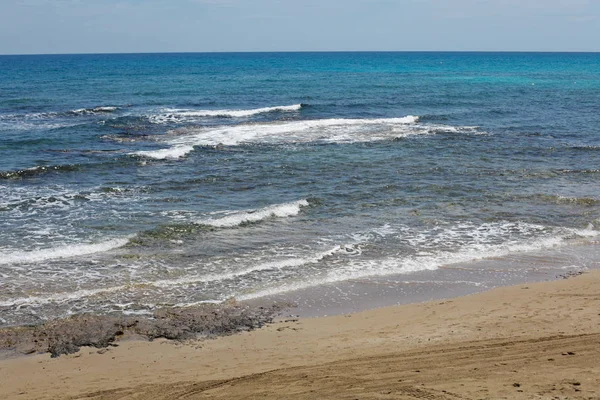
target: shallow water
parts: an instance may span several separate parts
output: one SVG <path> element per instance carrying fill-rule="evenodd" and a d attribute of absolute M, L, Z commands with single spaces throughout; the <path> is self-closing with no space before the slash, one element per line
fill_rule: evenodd
<path fill-rule="evenodd" d="M 445 268 L 459 263 L 485 267 L 472 261 L 566 252 L 596 240 L 600 223 L 600 54 L 456 53 L 255 53 L 247 54 L 82 55 L 74 56 L 0 56 L 0 326 L 31 323 L 85 311 L 147 313 L 160 306 L 218 302 L 229 298 L 254 299 L 302 289 L 310 297 L 323 288 L 360 281 L 369 284 L 385 280 L 419 283 L 439 294 L 469 279 L 457 275 L 442 279 Z M 552 265 L 544 280 L 562 268 L 595 268 L 593 251 L 589 258 L 564 258 L 563 265 Z M 490 277 L 487 286 L 529 279 L 526 264 L 505 271 L 506 278 Z"/>

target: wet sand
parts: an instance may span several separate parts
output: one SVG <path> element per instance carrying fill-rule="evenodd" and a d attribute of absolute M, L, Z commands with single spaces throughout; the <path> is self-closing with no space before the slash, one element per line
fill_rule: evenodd
<path fill-rule="evenodd" d="M 282 320 L 259 330 L 203 341 L 194 340 L 181 343 L 159 340 L 153 342 L 121 341 L 109 349 L 82 348 L 80 352 L 55 358 L 47 354 L 0 360 L 0 399 L 199 399 L 212 398 L 237 399 L 525 399 L 600 399 L 600 270 L 563 280 L 499 288 L 487 292 L 446 300 L 384 308 L 343 316 Z"/>

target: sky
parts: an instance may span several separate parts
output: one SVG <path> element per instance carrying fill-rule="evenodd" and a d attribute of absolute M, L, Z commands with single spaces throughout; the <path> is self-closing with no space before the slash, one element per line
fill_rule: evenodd
<path fill-rule="evenodd" d="M 144 52 L 286 51 L 600 51 L 600 0 L 0 0 L 0 54 L 101 53 Z"/>

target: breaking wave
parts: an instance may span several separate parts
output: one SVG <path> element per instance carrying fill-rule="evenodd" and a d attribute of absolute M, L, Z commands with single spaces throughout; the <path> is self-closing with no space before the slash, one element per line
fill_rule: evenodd
<path fill-rule="evenodd" d="M 158 288 L 166 288 L 212 282 L 217 282 L 229 280 L 244 276 L 256 272 L 289 268 L 299 267 L 303 265 L 318 263 L 327 257 L 333 255 L 338 252 L 343 251 L 344 247 L 336 246 L 334 248 L 316 254 L 312 256 L 293 258 L 263 263 L 239 270 L 217 274 L 198 276 L 186 276 L 178 278 L 142 282 L 135 284 L 131 284 L 93 289 L 84 289 L 66 293 L 56 293 L 45 296 L 35 296 L 11 299 L 0 302 L 0 307 L 7 307 L 29 305 L 39 305 L 54 302 L 67 302 L 104 294 L 111 293 L 120 292 L 124 290 L 133 290 L 137 286 L 147 288 L 151 287 Z M 210 302 L 219 303 L 219 301 L 208 301 Z M 188 306 L 191 304 L 183 304 L 182 305 Z"/>
<path fill-rule="evenodd" d="M 333 260 L 337 268 L 325 270 L 310 277 L 300 274 L 306 278 L 272 286 L 251 292 L 243 292 L 235 294 L 236 299 L 241 301 L 261 297 L 270 296 L 320 285 L 375 276 L 395 275 L 427 270 L 434 270 L 448 265 L 494 257 L 502 257 L 513 253 L 535 251 L 561 246 L 571 239 L 596 237 L 600 233 L 591 226 L 586 229 L 553 228 L 527 223 L 505 221 L 497 223 L 486 223 L 479 225 L 467 223 L 436 229 L 426 234 L 414 232 L 407 227 L 393 227 L 388 225 L 369 231 L 356 234 L 351 244 L 332 246 L 312 253 L 253 263 L 242 268 L 201 274 L 196 273 L 167 279 L 146 279 L 126 284 L 17 298 L 0 300 L 1 307 L 19 307 L 25 305 L 40 305 L 48 303 L 67 303 L 105 294 L 116 294 L 124 292 L 167 290 L 164 295 L 169 296 L 170 290 L 203 284 L 235 280 L 258 273 L 278 274 L 285 270 L 289 274 L 312 265 Z M 397 255 L 378 258 L 363 257 L 360 248 L 383 236 L 399 238 L 422 250 L 408 256 Z M 292 215 L 307 202 L 301 201 L 265 207 L 256 211 L 279 210 L 281 215 Z M 118 247 L 124 242 L 119 239 L 104 243 L 107 249 Z M 184 300 L 179 306 L 188 306 L 196 303 Z M 151 301 L 143 304 L 150 309 L 157 305 Z M 92 251 L 79 253 L 84 255 L 101 250 L 99 246 Z M 465 243 L 460 239 L 465 233 L 470 235 Z M 206 299 L 199 302 L 218 302 L 218 299 Z M 343 257 L 344 263 L 336 262 L 337 257 Z M 237 223 L 243 223 L 244 218 L 238 218 Z M 458 247 L 445 245 L 461 243 Z M 231 226 L 235 221 L 229 221 L 226 226 Z M 276 211 L 269 214 L 276 215 Z"/>
<path fill-rule="evenodd" d="M 80 117 L 84 116 L 101 115 L 112 113 L 120 108 L 113 106 L 100 106 L 98 107 L 77 109 L 65 111 L 53 111 L 22 114 L 0 114 L 0 130 L 18 131 L 37 130 L 50 130 L 76 126 L 82 123 Z"/>
<path fill-rule="evenodd" d="M 263 208 L 234 211 L 222 211 L 214 212 L 202 218 L 196 218 L 188 216 L 181 218 L 179 212 L 175 213 L 177 221 L 186 220 L 180 223 L 163 225 L 156 228 L 141 232 L 131 239 L 128 245 L 132 246 L 145 245 L 156 240 L 161 241 L 178 239 L 204 231 L 210 231 L 216 229 L 226 229 L 261 222 L 267 219 L 292 217 L 298 215 L 303 207 L 307 207 L 311 204 L 306 200 L 300 200 L 298 201 L 271 205 Z"/>
<path fill-rule="evenodd" d="M 115 111 L 119 108 L 118 107 L 112 106 L 98 106 L 100 107 L 78 109 L 69 111 L 69 113 L 77 115 L 93 114 L 104 113 L 110 113 Z"/>
<path fill-rule="evenodd" d="M 484 224 L 478 229 L 483 236 L 472 243 L 463 245 L 458 251 L 441 250 L 426 252 L 407 257 L 400 257 L 396 256 L 370 260 L 360 259 L 351 259 L 341 267 L 330 271 L 323 276 L 301 281 L 290 282 L 274 287 L 236 296 L 236 299 L 241 301 L 276 295 L 321 285 L 376 276 L 385 276 L 410 273 L 427 270 L 435 270 L 448 265 L 475 261 L 489 258 L 502 257 L 515 253 L 529 252 L 549 249 L 563 245 L 569 240 L 580 238 L 590 238 L 597 237 L 600 233 L 591 226 L 586 229 L 576 229 L 564 228 L 543 237 L 532 237 L 528 240 L 516 239 L 501 243 L 494 243 L 494 237 L 499 233 L 504 233 L 514 230 L 519 230 L 523 233 L 541 232 L 547 229 L 538 225 L 518 223 L 508 223 L 504 224 Z M 453 232 L 445 232 L 442 236 L 454 236 Z M 421 241 L 424 237 L 416 237 L 415 241 Z"/>
<path fill-rule="evenodd" d="M 105 113 L 110 113 L 120 109 L 115 106 L 99 106 L 97 107 L 76 109 L 67 111 L 53 111 L 22 114 L 8 114 L 0 115 L 0 121 L 30 120 L 30 121 L 51 119 L 56 117 L 92 114 Z"/>
<path fill-rule="evenodd" d="M 180 122 L 190 119 L 211 117 L 232 118 L 245 118 L 260 114 L 276 112 L 291 112 L 298 111 L 305 105 L 301 104 L 294 104 L 296 105 L 282 106 L 266 107 L 254 109 L 242 110 L 232 110 L 228 109 L 218 110 L 202 110 L 180 109 L 164 109 L 160 114 L 149 116 L 150 122 L 157 123 Z"/>
<path fill-rule="evenodd" d="M 130 154 L 155 159 L 175 159 L 184 157 L 193 150 L 195 146 L 231 146 L 253 144 L 317 143 L 344 143 L 367 142 L 389 140 L 416 135 L 436 134 L 441 132 L 446 133 L 479 133 L 476 127 L 458 127 L 435 125 L 419 124 L 419 116 L 409 116 L 399 118 L 357 119 L 325 119 L 249 124 L 204 128 L 183 128 L 170 132 L 172 139 L 168 139 L 163 143 L 169 147 L 157 150 L 139 151 Z"/>
<path fill-rule="evenodd" d="M 24 169 L 8 171 L 0 171 L 0 179 L 19 179 L 33 177 L 41 175 L 52 172 L 70 172 L 79 170 L 80 166 L 76 164 L 68 164 L 66 165 L 61 165 L 39 166 Z"/>
<path fill-rule="evenodd" d="M 160 160 L 177 159 L 181 158 L 185 156 L 189 153 L 193 151 L 194 147 L 193 145 L 175 145 L 175 146 L 168 148 L 157 150 L 139 151 L 132 153 L 132 155 L 154 159 Z"/>
<path fill-rule="evenodd" d="M 80 244 L 68 245 L 52 248 L 30 251 L 14 252 L 0 253 L 0 265 L 7 264 L 15 264 L 37 262 L 55 259 L 59 259 L 104 252 L 121 247 L 128 243 L 129 238 L 116 238 L 97 243 L 89 244 Z"/>
<path fill-rule="evenodd" d="M 239 211 L 230 211 L 214 213 L 214 217 L 194 221 L 201 225 L 206 225 L 221 228 L 229 228 L 239 226 L 245 224 L 258 222 L 273 217 L 284 218 L 298 215 L 302 207 L 306 207 L 310 204 L 306 199 L 293 202 L 273 205 L 259 209 Z"/>

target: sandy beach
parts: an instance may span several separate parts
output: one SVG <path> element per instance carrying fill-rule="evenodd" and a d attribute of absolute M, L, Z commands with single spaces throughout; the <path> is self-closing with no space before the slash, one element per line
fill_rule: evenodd
<path fill-rule="evenodd" d="M 593 271 L 570 279 L 500 288 L 487 292 L 453 299 L 379 309 L 349 315 L 307 319 L 283 319 L 262 329 L 211 340 L 180 343 L 165 341 L 122 341 L 107 350 L 85 348 L 74 354 L 51 359 L 48 354 L 0 360 L 0 399 L 198 399 L 202 398 L 245 399 L 488 399 L 600 399 L 600 271 Z"/>

